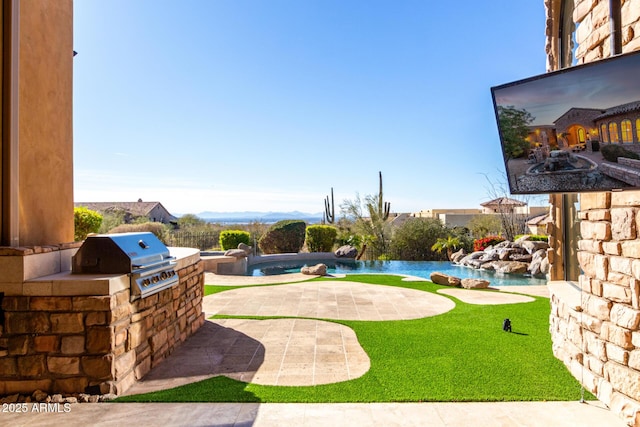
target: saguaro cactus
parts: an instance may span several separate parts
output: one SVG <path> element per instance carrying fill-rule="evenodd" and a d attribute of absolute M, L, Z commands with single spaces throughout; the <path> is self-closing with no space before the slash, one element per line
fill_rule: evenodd
<path fill-rule="evenodd" d="M 325 206 L 325 211 L 324 215 L 326 220 L 329 224 L 333 224 L 335 221 L 335 210 L 334 199 L 333 188 L 331 188 L 331 199 L 329 202 L 329 196 L 327 196 L 324 202 Z"/>
<path fill-rule="evenodd" d="M 383 202 L 383 188 L 382 175 L 380 170 L 379 172 L 379 184 L 378 207 L 378 214 L 381 219 L 386 221 L 388 219 L 390 211 L 390 202 Z"/>

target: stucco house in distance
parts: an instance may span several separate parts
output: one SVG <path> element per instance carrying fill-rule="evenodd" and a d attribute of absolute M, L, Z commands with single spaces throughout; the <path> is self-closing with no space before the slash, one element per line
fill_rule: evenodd
<path fill-rule="evenodd" d="M 559 141 L 563 144 L 560 148 L 569 148 L 586 144 L 587 140 L 592 139 L 597 140 L 597 130 L 594 124 L 596 118 L 604 112 L 600 109 L 586 108 L 571 108 L 555 120 L 554 124 L 556 132 L 560 135 Z"/>
<path fill-rule="evenodd" d="M 557 145 L 561 148 L 569 149 L 574 148 L 591 148 L 586 145 L 591 141 L 598 141 L 606 144 L 608 143 L 637 144 L 640 140 L 640 100 L 607 108 L 583 108 L 575 107 L 570 109 L 557 118 L 552 125 L 530 126 L 529 142 L 543 146 Z M 627 146 L 626 148 L 634 148 L 634 146 Z"/>
<path fill-rule="evenodd" d="M 78 202 L 74 203 L 75 207 L 83 207 L 103 214 L 123 212 L 126 224 L 139 217 L 146 217 L 153 222 L 159 222 L 164 224 L 168 224 L 176 221 L 177 217 L 173 216 L 161 203 L 156 201 L 152 202 L 145 202 L 140 199 L 136 202 Z"/>
<path fill-rule="evenodd" d="M 530 206 L 526 203 L 519 200 L 506 197 L 500 197 L 481 204 L 482 209 L 428 209 L 417 212 L 411 214 L 412 217 L 423 218 L 438 218 L 446 227 L 466 227 L 471 220 L 477 216 L 484 215 L 515 214 L 529 220 L 549 213 L 549 206 Z M 544 230 L 540 227 L 540 231 Z M 530 229 L 531 233 L 535 233 Z"/>
<path fill-rule="evenodd" d="M 597 116 L 594 120 L 595 125 L 600 131 L 602 142 L 619 143 L 636 143 L 640 142 L 640 100 L 633 102 L 616 106 L 603 111 L 601 115 Z"/>

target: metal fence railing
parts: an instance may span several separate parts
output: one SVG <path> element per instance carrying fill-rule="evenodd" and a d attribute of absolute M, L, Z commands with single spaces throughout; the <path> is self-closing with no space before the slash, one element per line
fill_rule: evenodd
<path fill-rule="evenodd" d="M 220 231 L 200 231 L 178 230 L 169 231 L 167 238 L 167 246 L 180 247 L 186 247 L 197 248 L 201 250 L 207 250 L 218 247 L 219 241 Z"/>
<path fill-rule="evenodd" d="M 166 245 L 173 247 L 185 247 L 196 248 L 202 251 L 208 251 L 214 249 L 219 249 L 219 241 L 220 231 L 209 230 L 203 231 L 179 230 L 172 230 L 166 234 Z M 387 247 L 386 251 L 381 251 L 368 245 L 360 259 L 364 261 L 391 260 L 413 259 L 416 260 L 426 259 L 433 260 L 433 256 L 424 258 L 420 255 L 403 253 L 401 250 L 395 250 L 391 247 Z M 259 255 L 260 251 L 255 240 L 251 243 L 254 248 L 255 254 Z"/>

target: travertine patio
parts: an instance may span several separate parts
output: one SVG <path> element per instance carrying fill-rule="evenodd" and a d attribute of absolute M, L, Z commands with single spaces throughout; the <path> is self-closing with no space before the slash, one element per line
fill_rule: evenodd
<path fill-rule="evenodd" d="M 141 425 L 198 425 L 261 426 L 302 425 L 308 426 L 341 425 L 361 425 L 458 427 L 468 425 L 471 420 L 479 427 L 500 425 L 537 426 L 624 426 L 623 422 L 598 402 L 496 402 L 488 403 L 267 404 L 260 403 L 114 404 L 73 404 L 70 413 L 54 413 L 3 414 L 2 421 L 12 425 L 46 426 L 56 422 L 74 425 L 118 425 L 135 423 Z M 360 347 L 352 330 L 332 322 L 307 319 L 278 319 L 268 320 L 218 319 L 207 321 L 196 334 L 128 391 L 129 394 L 165 389 L 219 375 L 262 384 L 301 385 L 347 380 L 365 373 L 370 362 Z M 216 284 L 240 284 L 249 280 L 254 284 L 256 278 L 236 277 L 216 277 Z M 523 296 L 506 293 L 491 293 L 495 303 L 513 302 Z M 293 275 L 286 277 L 260 278 L 263 284 L 292 280 L 307 280 L 308 276 Z M 482 297 L 483 292 L 459 290 L 456 298 L 471 300 Z M 431 295 L 434 304 L 446 312 L 452 303 L 448 298 Z M 216 295 L 205 297 L 205 311 L 210 314 L 220 302 Z M 376 299 L 369 294 L 370 299 L 354 298 L 372 314 L 371 305 L 376 306 Z M 527 287 L 532 295 L 545 295 L 545 287 Z M 301 302 L 301 298 L 289 300 L 292 307 Z M 314 355 L 315 365 L 308 361 L 310 354 Z M 243 293 L 234 292 L 239 299 L 247 296 Z M 379 298 L 384 301 L 386 294 L 380 291 Z M 295 294 L 306 287 L 297 285 Z M 252 287 L 253 293 L 264 287 Z M 344 289 L 357 290 L 349 284 Z M 523 293 L 528 289 L 512 289 Z M 212 284 L 210 275 L 206 281 Z"/>
<path fill-rule="evenodd" d="M 169 359 L 177 362 L 167 361 L 155 368 L 141 381 L 128 390 L 127 394 L 136 394 L 174 387 L 219 375 L 255 384 L 298 386 L 323 384 L 350 380 L 364 375 L 371 364 L 366 353 L 359 344 L 354 331 L 343 325 L 318 319 L 381 321 L 414 319 L 442 314 L 454 308 L 455 304 L 451 299 L 418 290 L 345 281 L 298 282 L 308 280 L 309 276 L 298 274 L 254 277 L 207 275 L 205 281 L 212 284 L 237 285 L 260 283 L 265 286 L 243 287 L 208 296 L 203 299 L 203 309 L 207 317 L 217 315 L 298 317 L 294 319 L 249 320 L 245 319 L 217 319 L 207 321 L 194 337 L 178 349 Z M 482 292 L 459 289 L 445 289 L 440 292 L 467 302 L 481 304 L 506 304 L 533 301 L 528 296 L 504 292 Z M 544 295 L 546 290 L 538 287 L 528 287 L 517 291 Z M 409 276 L 411 282 L 419 279 Z"/>

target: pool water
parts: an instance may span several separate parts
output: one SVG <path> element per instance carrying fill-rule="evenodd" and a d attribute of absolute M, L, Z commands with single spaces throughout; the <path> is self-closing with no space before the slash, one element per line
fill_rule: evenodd
<path fill-rule="evenodd" d="M 380 273 L 410 275 L 428 279 L 431 273 L 436 271 L 461 278 L 474 278 L 488 280 L 492 286 L 537 285 L 546 285 L 547 280 L 543 278 L 536 278 L 524 275 L 504 274 L 458 266 L 449 262 L 431 261 L 358 261 L 352 260 L 335 262 L 324 260 L 316 262 L 284 262 L 261 264 L 249 267 L 247 275 L 252 276 L 264 276 L 300 272 L 301 267 L 323 263 L 327 265 L 329 274 L 345 274 Z"/>

